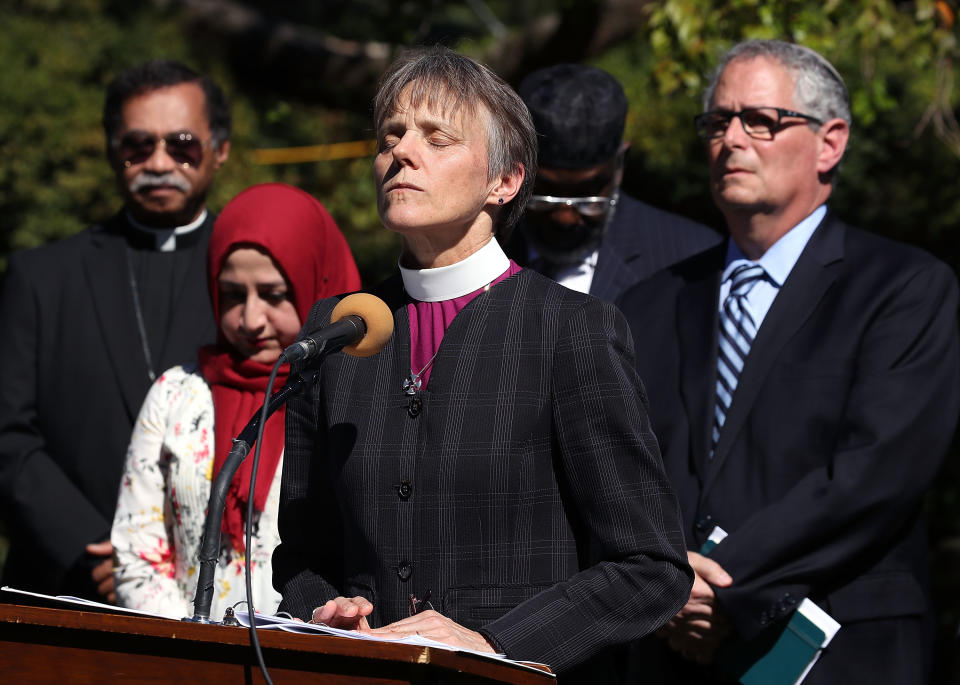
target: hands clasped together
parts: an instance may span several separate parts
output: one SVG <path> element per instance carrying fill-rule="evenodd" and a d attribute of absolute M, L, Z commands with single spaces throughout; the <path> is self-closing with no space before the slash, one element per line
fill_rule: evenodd
<path fill-rule="evenodd" d="M 338 597 L 315 609 L 312 616 L 312 622 L 325 624 L 331 627 L 361 632 L 385 638 L 398 638 L 412 635 L 416 635 L 454 646 L 483 652 L 494 653 L 497 652 L 481 634 L 466 628 L 433 610 L 422 611 L 411 616 L 383 627 L 374 629 L 369 626 L 367 618 L 373 610 L 373 604 L 365 598 L 360 596 L 350 598 Z"/>
<path fill-rule="evenodd" d="M 718 563 L 697 553 L 688 551 L 688 560 L 695 573 L 695 581 L 688 601 L 678 614 L 657 632 L 658 636 L 667 640 L 668 645 L 687 659 L 703 664 L 713 663 L 718 648 L 731 632 L 731 624 L 718 610 L 714 587 L 727 587 L 734 581 Z"/>
<path fill-rule="evenodd" d="M 113 555 L 114 549 L 110 539 L 100 542 L 88 544 L 85 549 L 87 554 L 94 558 L 102 560 L 95 564 L 91 571 L 91 578 L 102 601 L 112 604 L 116 604 L 116 595 L 114 585 L 114 563 Z"/>

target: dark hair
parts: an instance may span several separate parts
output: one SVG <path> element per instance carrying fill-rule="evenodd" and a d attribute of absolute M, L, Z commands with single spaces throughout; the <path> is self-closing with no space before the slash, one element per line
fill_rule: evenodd
<path fill-rule="evenodd" d="M 413 84 L 409 93 L 409 102 L 412 107 L 426 106 L 439 112 L 455 113 L 463 107 L 476 114 L 478 104 L 486 110 L 488 125 L 488 178 L 507 175 L 521 166 L 525 173 L 521 188 L 511 202 L 503 206 L 496 218 L 494 228 L 499 237 L 505 240 L 513 226 L 522 215 L 531 192 L 537 168 L 537 147 L 536 132 L 528 109 L 514 90 L 488 67 L 443 46 L 410 50 L 398 57 L 381 78 L 374 101 L 374 127 L 379 131 L 385 119 L 396 111 L 401 93 L 408 84 Z"/>
<path fill-rule="evenodd" d="M 122 123 L 122 107 L 130 98 L 162 88 L 188 83 L 196 83 L 204 91 L 206 112 L 214 148 L 218 147 L 230 138 L 231 120 L 230 107 L 220 87 L 209 78 L 201 75 L 177 61 L 157 59 L 145 62 L 121 72 L 108 84 L 104 105 L 103 122 L 108 146 L 112 147 L 115 143 L 116 134 Z"/>
<path fill-rule="evenodd" d="M 622 147 L 628 104 L 622 86 L 612 75 L 598 68 L 579 64 L 558 64 L 534 71 L 524 78 L 517 89 L 520 96 L 528 106 L 539 136 L 539 166 L 567 169 L 584 169 L 602 164 L 615 158 Z"/>

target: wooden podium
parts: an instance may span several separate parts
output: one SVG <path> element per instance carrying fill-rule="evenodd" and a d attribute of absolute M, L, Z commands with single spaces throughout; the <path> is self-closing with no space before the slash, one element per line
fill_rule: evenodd
<path fill-rule="evenodd" d="M 222 683 L 241 684 L 264 683 L 246 628 L 206 625 L 130 615 L 0 604 L 0 672 L 5 683 L 101 684 L 106 683 Z M 257 632 L 271 679 L 276 683 L 398 684 L 409 683 L 514 683 L 518 685 L 542 685 L 555 681 L 550 675 L 473 655 L 417 646 L 262 630 Z"/>

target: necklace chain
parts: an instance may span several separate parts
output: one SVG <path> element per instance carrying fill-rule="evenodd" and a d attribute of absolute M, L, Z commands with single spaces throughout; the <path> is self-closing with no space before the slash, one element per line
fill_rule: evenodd
<path fill-rule="evenodd" d="M 148 378 L 152 384 L 156 379 L 156 375 L 153 368 L 151 351 L 150 350 L 140 301 L 139 292 L 130 249 L 127 245 L 126 252 L 129 282 L 132 294 L 135 314 L 138 326 L 142 350 L 146 364 Z"/>
<path fill-rule="evenodd" d="M 439 352 L 439 347 L 437 350 L 420 370 L 421 371 L 415 373 L 411 365 L 410 370 L 410 375 L 404 379 L 402 386 L 402 390 L 407 396 L 412 396 L 419 392 L 423 385 L 422 375 L 431 367 Z M 493 282 L 485 284 L 483 289 L 483 293 L 489 292 Z"/>
<path fill-rule="evenodd" d="M 420 371 L 415 373 L 411 367 L 409 376 L 403 381 L 402 390 L 406 395 L 411 396 L 420 391 L 423 383 L 422 376 L 433 363 L 439 351 L 439 348 L 427 362 Z"/>

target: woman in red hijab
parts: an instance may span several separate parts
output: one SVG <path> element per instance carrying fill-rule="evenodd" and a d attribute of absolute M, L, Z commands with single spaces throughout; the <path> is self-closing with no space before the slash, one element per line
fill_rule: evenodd
<path fill-rule="evenodd" d="M 264 184 L 247 189 L 232 200 L 217 219 L 208 251 L 209 290 L 219 330 L 218 344 L 199 350 L 199 364 L 177 366 L 165 372 L 151 388 L 135 425 L 128 453 L 111 537 L 117 559 L 115 578 L 118 604 L 178 618 L 189 615 L 196 587 L 197 557 L 211 482 L 226 458 L 232 441 L 262 404 L 270 370 L 284 348 L 294 341 L 315 299 L 359 289 L 361 283 L 349 247 L 330 215 L 316 199 L 301 190 L 282 184 Z M 270 558 L 278 539 L 277 516 L 285 415 L 281 408 L 265 427 L 256 491 L 252 557 L 252 580 L 256 609 L 273 613 L 281 598 L 272 588 Z M 245 599 L 243 568 L 245 555 L 243 539 L 252 459 L 246 460 L 236 475 L 228 494 L 211 617 L 219 618 L 227 607 Z M 277 388 L 286 380 L 287 366 L 278 373 Z"/>

